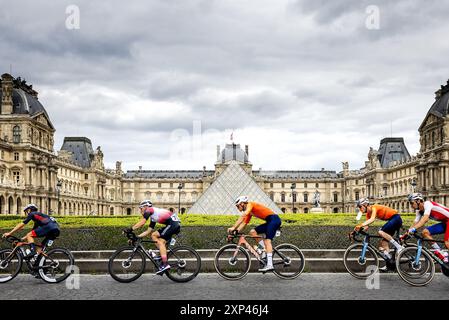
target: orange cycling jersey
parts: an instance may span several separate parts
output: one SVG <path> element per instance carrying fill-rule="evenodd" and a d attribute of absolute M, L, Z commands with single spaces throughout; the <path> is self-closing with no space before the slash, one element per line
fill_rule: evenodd
<path fill-rule="evenodd" d="M 248 224 L 252 217 L 253 216 L 264 220 L 269 216 L 275 214 L 272 210 L 260 204 L 253 202 L 248 202 L 248 204 L 246 210 L 247 214 L 244 217 L 244 223 Z"/>
<path fill-rule="evenodd" d="M 372 210 L 375 209 L 376 209 L 376 218 L 380 219 L 381 220 L 387 220 L 391 219 L 394 215 L 398 213 L 398 211 L 389 207 L 381 205 L 372 205 Z M 369 213 L 367 212 L 366 216 L 368 220 L 369 219 L 371 218 L 371 213 Z"/>

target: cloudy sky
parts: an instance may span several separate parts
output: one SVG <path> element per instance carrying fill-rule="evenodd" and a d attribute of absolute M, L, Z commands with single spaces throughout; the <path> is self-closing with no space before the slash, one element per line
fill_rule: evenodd
<path fill-rule="evenodd" d="M 381 138 L 392 135 L 404 137 L 410 152 L 414 155 L 419 149 L 417 129 L 434 100 L 434 92 L 449 79 L 449 19 L 449 5 L 439 1 L 326 1 L 276 0 L 220 1 L 216 0 L 90 1 L 14 1 L 0 0 L 0 73 L 9 72 L 11 64 L 13 76 L 21 76 L 34 85 L 57 130 L 55 147 L 58 151 L 65 136 L 87 136 L 104 151 L 106 166 L 113 167 L 116 160 L 121 160 L 125 169 L 201 169 L 204 165 L 211 170 L 216 159 L 216 145 L 228 143 L 232 131 L 235 142 L 250 145 L 250 159 L 257 169 L 325 169 L 341 170 L 341 161 L 349 161 L 352 169 L 363 166 L 370 146 L 377 148 Z M 69 5 L 76 5 L 80 12 L 79 29 L 75 29 L 76 15 Z M 373 4 L 379 11 L 379 21 L 372 9 Z"/>

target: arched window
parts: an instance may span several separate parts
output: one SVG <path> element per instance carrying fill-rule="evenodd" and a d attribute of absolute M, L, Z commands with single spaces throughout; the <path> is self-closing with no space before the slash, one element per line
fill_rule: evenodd
<path fill-rule="evenodd" d="M 304 208 L 304 213 L 309 213 L 309 209 L 308 208 Z"/>
<path fill-rule="evenodd" d="M 13 142 L 16 143 L 20 143 L 21 141 L 21 130 L 20 126 L 14 126 L 13 129 Z"/>
<path fill-rule="evenodd" d="M 114 215 L 114 207 L 110 207 L 110 215 Z"/>
<path fill-rule="evenodd" d="M 285 202 L 285 193 L 281 193 L 281 202 Z"/>

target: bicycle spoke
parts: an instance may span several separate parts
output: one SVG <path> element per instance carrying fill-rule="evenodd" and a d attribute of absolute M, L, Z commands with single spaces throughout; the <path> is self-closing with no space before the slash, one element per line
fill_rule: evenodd
<path fill-rule="evenodd" d="M 273 256 L 273 261 L 274 273 L 281 278 L 288 279 L 292 279 L 297 277 L 303 272 L 305 264 L 305 260 L 303 255 L 301 251 L 295 246 L 288 244 L 281 244 L 274 249 Z"/>
<path fill-rule="evenodd" d="M 110 275 L 116 280 L 120 282 L 130 282 L 135 280 L 141 276 L 145 270 L 146 260 L 145 256 L 141 250 L 135 251 L 135 247 L 123 247 L 125 248 L 118 249 L 111 257 L 109 261 L 108 267 Z"/>
<path fill-rule="evenodd" d="M 372 248 L 369 247 L 368 246 L 363 256 L 363 244 L 352 244 L 346 251 L 344 257 L 344 264 L 348 272 L 353 276 L 358 279 L 365 279 L 374 273 L 378 271 L 379 265 L 379 260 L 376 253 Z"/>
<path fill-rule="evenodd" d="M 192 248 L 184 246 L 180 246 L 171 249 L 168 253 L 168 263 L 170 267 L 166 274 L 172 280 L 176 282 L 186 282 L 191 280 L 196 277 L 200 270 L 201 266 L 201 259 L 198 253 Z"/>
<path fill-rule="evenodd" d="M 215 268 L 219 275 L 226 279 L 231 280 L 235 280 L 243 278 L 248 272 L 250 268 L 250 257 L 246 250 L 234 244 L 223 246 L 217 253 L 214 262 Z"/>

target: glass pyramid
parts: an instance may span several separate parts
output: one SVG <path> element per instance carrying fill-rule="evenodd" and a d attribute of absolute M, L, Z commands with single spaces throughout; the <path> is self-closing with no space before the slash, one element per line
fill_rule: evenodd
<path fill-rule="evenodd" d="M 242 169 L 238 162 L 232 160 L 228 166 L 199 198 L 187 213 L 198 214 L 240 214 L 234 204 L 234 202 L 237 197 L 245 195 L 252 201 L 260 203 L 266 206 L 278 214 L 282 212 L 277 206 L 248 173 Z"/>

